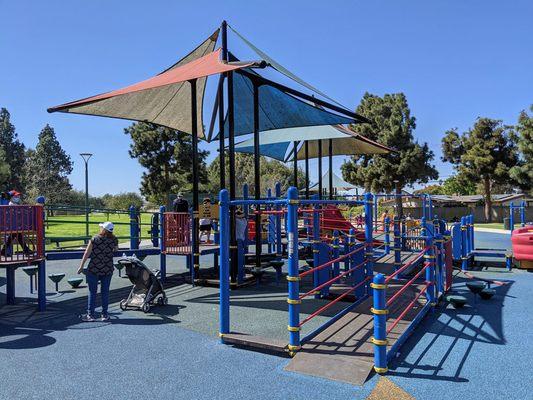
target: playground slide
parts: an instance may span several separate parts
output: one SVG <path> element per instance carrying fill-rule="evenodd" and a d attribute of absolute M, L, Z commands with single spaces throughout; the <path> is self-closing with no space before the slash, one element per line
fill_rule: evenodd
<path fill-rule="evenodd" d="M 533 268 L 533 226 L 527 226 L 513 230 L 511 239 L 512 241 L 513 255 L 515 259 L 519 262 L 521 268 Z"/>
<path fill-rule="evenodd" d="M 336 206 L 330 205 L 323 209 L 321 216 L 321 228 L 328 230 L 337 230 L 347 234 L 349 233 L 350 229 L 354 229 L 356 233 L 355 232 L 355 236 L 358 241 L 365 241 L 365 234 L 364 230 L 358 229 L 347 220 L 342 213 L 340 209 Z M 374 244 L 381 244 L 382 242 L 374 239 Z"/>

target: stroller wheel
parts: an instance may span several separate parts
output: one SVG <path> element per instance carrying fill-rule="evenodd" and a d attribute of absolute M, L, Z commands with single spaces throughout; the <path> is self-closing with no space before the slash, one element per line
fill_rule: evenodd
<path fill-rule="evenodd" d="M 163 304 L 166 305 L 168 304 L 168 299 L 165 295 L 165 297 L 163 297 Z"/>
<path fill-rule="evenodd" d="M 147 302 L 145 302 L 142 306 L 142 310 L 144 313 L 148 313 L 150 309 L 150 304 Z"/>
<path fill-rule="evenodd" d="M 164 303 L 164 298 L 160 296 L 160 297 L 157 298 L 157 304 L 159 305 L 163 305 Z"/>
<path fill-rule="evenodd" d="M 127 309 L 126 300 L 121 300 L 119 304 L 121 310 L 125 311 Z"/>

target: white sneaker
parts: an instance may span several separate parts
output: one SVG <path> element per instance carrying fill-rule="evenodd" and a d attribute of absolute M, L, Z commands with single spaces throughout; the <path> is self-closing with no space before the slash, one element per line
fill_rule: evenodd
<path fill-rule="evenodd" d="M 110 319 L 109 315 L 107 314 L 101 314 L 101 316 L 100 320 L 104 322 L 107 321 L 111 320 Z"/>
<path fill-rule="evenodd" d="M 90 314 L 86 314 L 81 316 L 81 320 L 84 322 L 94 322 L 95 320 L 95 318 Z"/>

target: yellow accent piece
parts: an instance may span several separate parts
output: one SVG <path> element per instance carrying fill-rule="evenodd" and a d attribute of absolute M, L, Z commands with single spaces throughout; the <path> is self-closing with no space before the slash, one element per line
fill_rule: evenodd
<path fill-rule="evenodd" d="M 376 289 L 384 290 L 387 289 L 387 285 L 385 284 L 376 284 L 372 282 L 371 284 L 370 282 L 370 287 Z"/>
<path fill-rule="evenodd" d="M 300 327 L 296 327 L 288 326 L 287 329 L 288 327 L 288 331 L 293 332 L 298 332 L 300 331 Z"/>
<path fill-rule="evenodd" d="M 365 255 L 368 256 L 372 256 L 375 254 L 372 252 L 365 252 Z"/>
<path fill-rule="evenodd" d="M 390 312 L 389 311 L 388 309 L 376 309 L 372 307 L 370 311 L 371 311 L 371 313 L 378 315 L 386 315 Z"/>
<path fill-rule="evenodd" d="M 423 258 L 426 259 L 434 259 L 437 257 L 433 255 L 424 255 Z"/>
<path fill-rule="evenodd" d="M 431 302 L 430 305 L 430 306 L 434 306 L 432 307 L 436 306 L 436 303 L 435 302 Z"/>
<path fill-rule="evenodd" d="M 219 332 L 218 336 L 221 338 L 223 338 L 225 334 Z"/>
<path fill-rule="evenodd" d="M 461 230 L 467 230 L 467 227 L 465 226 L 461 226 Z"/>
<path fill-rule="evenodd" d="M 378 339 L 376 339 L 373 337 L 372 336 L 371 341 L 372 343 L 379 346 L 384 346 L 388 345 L 388 340 L 386 339 L 382 340 Z"/>
<path fill-rule="evenodd" d="M 287 303 L 289 304 L 296 305 L 301 304 L 301 300 L 299 300 L 287 299 Z"/>
<path fill-rule="evenodd" d="M 286 276 L 287 281 L 294 282 L 300 281 L 302 279 L 298 276 L 299 277 L 290 276 Z"/>
<path fill-rule="evenodd" d="M 374 369 L 376 373 L 380 374 L 384 374 L 388 372 L 388 368 L 386 366 L 385 368 L 381 368 L 374 366 Z"/>
<path fill-rule="evenodd" d="M 289 351 L 293 352 L 291 351 L 296 351 L 301 349 L 301 346 L 295 346 L 288 344 L 287 347 L 289 350 Z"/>
<path fill-rule="evenodd" d="M 318 253 L 321 251 L 314 249 L 313 248 L 313 253 Z"/>
<path fill-rule="evenodd" d="M 294 357 L 296 353 L 291 351 L 289 351 L 289 355 L 290 357 Z"/>
<path fill-rule="evenodd" d="M 334 249 L 337 249 L 341 247 L 337 245 L 336 245 L 334 245 L 330 246 Z"/>
<path fill-rule="evenodd" d="M 201 253 L 194 253 L 194 256 L 198 256 L 199 258 L 200 254 Z"/>
<path fill-rule="evenodd" d="M 200 264 L 194 264 L 194 266 L 197 270 L 200 266 Z"/>
<path fill-rule="evenodd" d="M 288 203 L 292 205 L 297 205 L 299 204 L 299 200 L 295 199 L 292 199 L 288 200 Z"/>

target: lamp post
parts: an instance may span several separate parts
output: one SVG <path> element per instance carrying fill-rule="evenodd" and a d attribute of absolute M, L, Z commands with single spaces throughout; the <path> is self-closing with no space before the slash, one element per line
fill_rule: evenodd
<path fill-rule="evenodd" d="M 93 154 L 91 153 L 80 153 L 80 155 L 83 159 L 85 164 L 85 218 L 85 225 L 86 229 L 85 236 L 88 237 L 89 235 L 89 205 L 88 182 L 88 163 Z"/>

